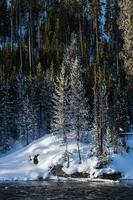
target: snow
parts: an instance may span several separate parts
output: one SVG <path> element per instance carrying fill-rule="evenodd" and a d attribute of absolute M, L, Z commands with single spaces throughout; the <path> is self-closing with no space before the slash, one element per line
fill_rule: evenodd
<path fill-rule="evenodd" d="M 73 140 L 69 141 L 69 145 L 68 147 L 70 154 L 70 166 L 71 167 L 67 168 L 67 162 L 63 158 L 65 151 L 65 145 L 62 145 L 61 138 L 51 135 L 47 135 L 35 141 L 29 145 L 16 151 L 9 154 L 4 157 L 0 158 L 0 180 L 21 180 L 25 181 L 30 180 L 37 180 L 40 176 L 44 179 L 49 177 L 52 179 L 56 179 L 57 177 L 50 176 L 50 168 L 58 164 L 63 164 L 63 168 L 64 172 L 68 174 L 72 174 L 78 172 L 90 173 L 90 177 L 83 180 L 93 180 L 93 179 L 97 180 L 98 177 L 104 173 L 110 174 L 118 171 L 122 173 L 122 179 L 133 179 L 133 152 L 132 148 L 128 154 L 124 151 L 118 154 L 113 154 L 110 162 L 106 168 L 100 169 L 96 169 L 97 164 L 98 160 L 96 157 L 89 157 L 89 148 L 92 148 L 88 144 L 84 143 L 80 143 L 80 147 L 82 160 L 82 164 L 79 161 L 77 149 L 77 144 Z M 32 158 L 39 153 L 38 161 L 39 159 L 39 162 L 36 166 L 31 158 Z"/>
<path fill-rule="evenodd" d="M 65 180 L 69 181 L 82 182 L 91 182 L 89 181 L 94 182 L 100 182 L 107 183 L 105 182 L 109 183 L 113 183 L 114 185 L 114 181 L 112 180 L 105 179 L 95 178 L 96 179 L 92 178 L 74 178 L 68 177 L 67 179 L 63 177 L 61 177 L 57 180 L 62 181 L 67 181 Z M 119 183 L 119 181 L 115 181 L 115 183 Z M 53 180 L 55 180 L 54 178 Z"/>
<path fill-rule="evenodd" d="M 59 143 L 55 141 L 55 137 L 53 136 L 46 136 L 34 142 L 28 146 L 9 155 L 4 157 L 0 158 L 0 180 L 36 180 L 40 176 L 44 178 L 48 177 L 49 169 L 52 165 L 55 165 L 60 159 L 62 155 L 63 147 L 59 149 Z M 37 154 L 39 154 L 39 163 L 40 164 L 36 165 L 29 158 Z"/>
<path fill-rule="evenodd" d="M 110 165 L 110 168 L 120 172 L 122 173 L 122 179 L 133 179 L 133 141 L 132 139 L 128 139 L 126 142 L 126 143 L 129 148 L 129 152 L 126 152 L 124 149 L 121 153 L 117 154 L 113 154 L 112 157 Z"/>
<path fill-rule="evenodd" d="M 133 148 L 133 138 L 129 139 L 128 138 L 126 142 L 129 147 Z"/>
<path fill-rule="evenodd" d="M 124 152 L 123 153 L 118 155 L 116 154 L 115 153 L 112 157 L 112 162 L 110 166 L 115 170 L 117 170 L 121 172 L 123 176 L 122 179 L 133 179 L 133 152 L 128 153 Z"/>

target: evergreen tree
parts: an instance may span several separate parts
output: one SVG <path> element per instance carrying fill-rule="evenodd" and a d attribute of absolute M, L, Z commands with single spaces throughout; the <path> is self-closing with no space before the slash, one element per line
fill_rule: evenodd
<path fill-rule="evenodd" d="M 55 85 L 55 91 L 53 95 L 53 110 L 54 112 L 52 121 L 51 126 L 51 132 L 55 134 L 59 134 L 59 137 L 62 136 L 62 141 L 65 145 L 65 157 L 67 157 L 68 165 L 67 163 L 68 168 L 70 164 L 69 161 L 68 143 L 68 137 L 67 133 L 68 127 L 68 117 L 69 113 L 67 113 L 68 111 L 67 106 L 67 100 L 66 93 L 68 85 L 68 81 L 65 72 L 65 68 L 66 67 L 62 66 L 61 71 L 58 78 L 57 76 L 57 79 Z"/>
<path fill-rule="evenodd" d="M 9 90 L 8 86 L 9 86 L 7 81 L 3 75 L 2 71 L 1 73 L 0 71 L 0 145 L 3 151 L 8 150 L 9 144 L 8 144 L 10 137 L 9 129 L 8 127 L 9 117 L 8 102 L 9 104 L 8 99 L 8 88 Z"/>
<path fill-rule="evenodd" d="M 70 122 L 70 130 L 74 136 L 76 136 L 77 145 L 78 149 L 79 163 L 82 160 L 80 150 L 80 143 L 81 137 L 84 137 L 84 135 L 89 129 L 89 115 L 88 102 L 86 98 L 85 99 L 85 94 L 82 77 L 81 70 L 81 66 L 79 62 L 79 58 L 78 60 L 77 56 L 73 63 L 71 63 L 71 72 L 70 77 L 71 75 L 70 84 L 70 98 L 69 102 L 70 110 L 70 114 L 69 118 Z"/>
<path fill-rule="evenodd" d="M 27 145 L 32 141 L 35 139 L 35 135 L 37 131 L 36 117 L 34 111 L 33 107 L 29 99 L 28 95 L 27 95 L 23 103 L 23 114 L 21 124 L 22 128 L 23 126 L 24 136 L 24 140 L 26 141 L 26 145 Z"/>
<path fill-rule="evenodd" d="M 93 103 L 97 105 L 94 105 L 95 110 L 94 115 L 94 125 L 93 123 L 94 131 L 94 143 L 96 146 L 96 153 L 99 159 L 100 159 L 105 155 L 107 142 L 107 137 L 106 137 L 108 126 L 108 97 L 106 81 L 105 75 L 102 68 L 100 66 L 99 68 L 97 78 L 97 85 L 95 93 L 96 97 L 96 101 Z"/>
<path fill-rule="evenodd" d="M 124 66 L 127 72 L 128 73 L 132 75 L 133 75 L 133 58 L 132 54 L 133 42 L 133 28 L 132 30 L 133 22 L 133 1 L 131 0 L 121 0 L 120 3 L 121 12 L 120 13 L 119 23 L 124 35 L 124 43 L 122 55 L 124 60 Z"/>
<path fill-rule="evenodd" d="M 17 77 L 17 84 L 16 88 L 17 92 L 17 104 L 16 121 L 17 133 L 20 139 L 21 138 L 24 136 L 23 124 L 22 122 L 23 114 L 23 103 L 26 96 L 26 89 L 27 91 L 26 84 L 26 78 L 22 72 L 23 71 L 19 71 L 19 73 Z"/>

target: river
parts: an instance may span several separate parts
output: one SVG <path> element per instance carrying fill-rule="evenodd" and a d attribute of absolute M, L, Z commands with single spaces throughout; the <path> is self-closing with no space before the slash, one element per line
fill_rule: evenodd
<path fill-rule="evenodd" d="M 0 182 L 0 200 L 133 200 L 133 182 L 126 181 L 122 183 L 92 182 L 80 182 L 68 181 L 58 182 L 52 181 L 44 182 L 30 181 L 28 182 Z"/>

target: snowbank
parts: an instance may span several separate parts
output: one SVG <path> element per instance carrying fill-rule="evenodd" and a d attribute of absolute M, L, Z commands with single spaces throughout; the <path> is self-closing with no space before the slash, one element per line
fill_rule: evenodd
<path fill-rule="evenodd" d="M 10 154 L 7 156 L 0 158 L 0 180 L 35 180 L 39 178 L 37 177 L 43 177 L 44 179 L 48 176 L 50 167 L 56 164 L 60 160 L 62 156 L 62 152 L 64 151 L 63 147 L 59 148 L 59 142 L 57 142 L 55 137 L 53 136 L 46 136 L 32 143 L 28 146 L 22 149 Z M 39 159 L 39 161 L 38 165 L 35 165 L 31 159 L 34 155 L 36 155 L 39 154 L 38 161 Z"/>
<path fill-rule="evenodd" d="M 122 172 L 123 178 L 128 179 L 133 179 L 133 152 L 127 153 L 123 152 L 122 154 L 118 155 L 112 155 L 112 161 L 107 168 L 101 169 L 95 169 L 98 161 L 96 157 L 88 158 L 89 148 L 87 144 L 80 143 L 80 147 L 82 160 L 82 163 L 79 163 L 77 148 L 77 144 L 72 141 L 69 145 L 70 159 L 70 166 L 71 167 L 67 168 L 67 162 L 63 159 L 65 152 L 65 146 L 61 144 L 61 140 L 55 136 L 48 135 L 32 143 L 28 146 L 8 155 L 4 157 L 0 158 L 0 180 L 36 180 L 40 178 L 43 179 L 49 178 L 53 178 L 53 176 L 50 177 L 50 172 L 52 167 L 58 164 L 63 165 L 63 171 L 67 174 L 73 174 L 78 172 L 87 173 L 91 176 L 88 180 L 99 177 L 104 173 L 109 174 L 117 172 Z M 36 166 L 33 161 L 33 157 L 38 154 L 40 154 L 38 158 L 39 162 Z"/>
<path fill-rule="evenodd" d="M 116 154 L 115 153 L 112 157 L 112 161 L 110 167 L 121 172 L 122 174 L 122 178 L 125 179 L 133 179 L 133 152 L 128 153 L 124 152 L 122 152 L 122 153 L 118 155 Z"/>

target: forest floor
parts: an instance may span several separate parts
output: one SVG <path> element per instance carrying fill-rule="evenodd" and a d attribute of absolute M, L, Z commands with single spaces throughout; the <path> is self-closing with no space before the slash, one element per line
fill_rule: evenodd
<path fill-rule="evenodd" d="M 77 144 L 71 140 L 68 146 L 69 151 L 70 165 L 68 169 L 68 164 L 65 158 L 65 145 L 62 145 L 61 139 L 60 139 L 55 136 L 47 135 L 33 142 L 29 145 L 0 158 L 0 180 L 24 180 L 22 181 L 31 180 L 35 180 L 58 179 L 60 177 L 71 179 L 69 178 L 82 178 L 83 180 L 102 179 L 107 178 L 115 180 L 121 176 L 122 179 L 133 179 L 133 150 L 130 150 L 128 153 L 123 150 L 120 154 L 114 154 L 112 155 L 109 163 L 105 167 L 99 168 L 97 167 L 98 163 L 98 159 L 95 157 L 88 157 L 90 149 L 89 145 L 85 143 L 80 143 L 80 147 L 81 155 L 82 162 L 79 162 L 77 147 Z M 130 141 L 130 145 L 132 146 L 133 142 Z M 111 175 L 116 176 L 115 178 L 112 178 Z"/>

